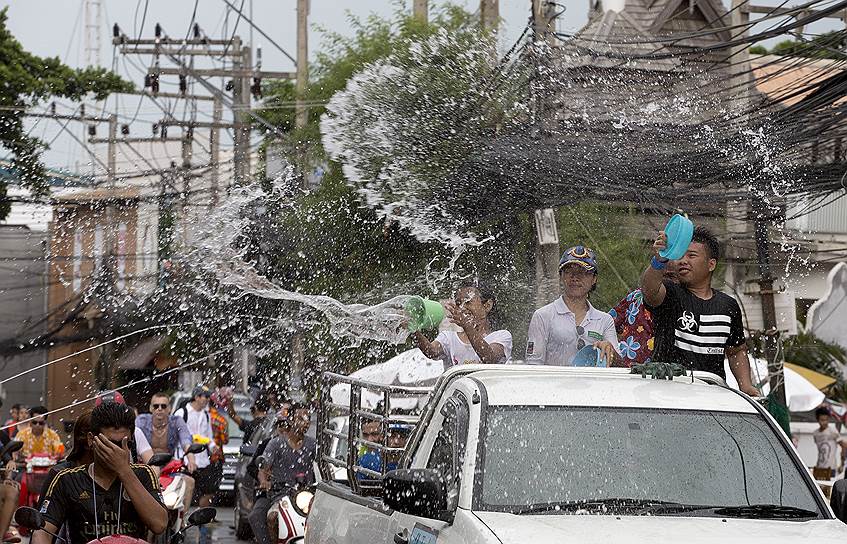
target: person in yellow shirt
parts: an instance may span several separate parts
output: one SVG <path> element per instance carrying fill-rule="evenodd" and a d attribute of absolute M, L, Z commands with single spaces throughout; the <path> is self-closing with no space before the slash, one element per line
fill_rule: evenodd
<path fill-rule="evenodd" d="M 42 406 L 35 406 L 30 411 L 30 416 L 32 419 L 29 427 L 18 432 L 15 439 L 24 443 L 19 455 L 24 459 L 34 455 L 47 455 L 56 458 L 61 457 L 64 453 L 65 448 L 58 434 L 53 430 L 47 426 L 46 417 L 48 410 Z"/>

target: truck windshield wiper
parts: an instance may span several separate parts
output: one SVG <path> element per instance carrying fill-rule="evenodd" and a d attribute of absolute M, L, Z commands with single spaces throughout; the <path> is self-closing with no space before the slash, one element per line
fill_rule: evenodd
<path fill-rule="evenodd" d="M 652 507 L 675 509 L 683 509 L 689 506 L 679 503 L 650 499 L 618 498 L 607 498 L 603 499 L 590 499 L 570 501 L 542 503 L 530 505 L 511 511 L 517 515 L 548 512 L 571 512 L 580 510 L 613 512 L 618 513 L 634 511 L 648 513 Z M 698 509 L 703 507 L 697 506 Z"/>
<path fill-rule="evenodd" d="M 721 507 L 714 510 L 715 514 L 720 516 L 744 518 L 759 519 L 801 519 L 816 518 L 820 515 L 816 512 L 795 507 L 771 504 L 758 504 L 754 505 L 748 505 L 725 507 Z"/>

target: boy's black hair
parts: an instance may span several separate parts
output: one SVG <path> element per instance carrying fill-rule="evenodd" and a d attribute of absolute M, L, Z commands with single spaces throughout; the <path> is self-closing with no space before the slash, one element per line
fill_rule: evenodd
<path fill-rule="evenodd" d="M 11 406 L 12 411 L 13 410 L 18 410 L 26 407 L 22 404 L 20 403 L 16 403 Z"/>
<path fill-rule="evenodd" d="M 91 432 L 96 435 L 108 428 L 124 428 L 129 429 L 131 435 L 134 431 L 135 425 L 135 416 L 133 410 L 126 405 L 112 402 L 108 402 L 95 407 L 91 413 Z"/>
<path fill-rule="evenodd" d="M 29 411 L 30 415 L 30 417 L 34 417 L 47 414 L 49 410 L 46 407 L 42 406 L 34 406 L 36 407 L 32 407 Z"/>
<path fill-rule="evenodd" d="M 716 237 L 705 227 L 699 225 L 695 227 L 692 238 L 692 242 L 697 242 L 703 244 L 707 250 L 709 259 L 720 260 L 720 244 Z"/>
<path fill-rule="evenodd" d="M 829 410 L 825 408 L 821 407 L 815 410 L 815 417 L 817 420 L 820 416 L 824 415 L 829 416 L 831 415 Z"/>

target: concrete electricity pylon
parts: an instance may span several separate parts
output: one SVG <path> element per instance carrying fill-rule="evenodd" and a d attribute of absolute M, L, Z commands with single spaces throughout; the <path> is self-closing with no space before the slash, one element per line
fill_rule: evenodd
<path fill-rule="evenodd" d="M 102 5 L 101 0 L 85 0 L 84 9 L 84 43 L 85 59 L 86 65 L 98 67 L 101 66 L 100 56 L 101 44 L 101 20 Z"/>

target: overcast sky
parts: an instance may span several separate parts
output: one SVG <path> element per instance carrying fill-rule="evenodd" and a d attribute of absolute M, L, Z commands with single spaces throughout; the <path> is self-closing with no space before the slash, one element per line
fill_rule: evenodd
<path fill-rule="evenodd" d="M 44 56 L 58 56 L 73 67 L 86 65 L 84 0 L 0 0 L 0 6 L 8 6 L 8 27 L 28 51 Z M 189 29 L 195 2 L 191 0 L 99 0 L 102 5 L 100 31 L 100 62 L 141 87 L 145 70 L 150 64 L 150 57 L 122 56 L 111 46 L 111 27 L 116 21 L 127 35 L 151 37 L 155 23 L 160 22 L 171 37 L 184 37 Z M 404 3 L 397 0 L 312 0 L 310 18 L 310 56 L 321 48 L 322 28 L 349 35 L 349 15 L 364 17 L 372 13 L 388 17 Z M 296 0 L 229 0 L 237 6 L 243 5 L 246 13 L 265 32 L 293 56 L 296 44 Z M 44 157 L 49 166 L 91 171 L 90 160 L 80 145 L 62 131 L 54 120 L 44 120 L 31 127 L 34 134 L 54 143 Z M 106 107 L 122 116 L 123 123 L 132 119 L 132 135 L 149 134 L 152 123 L 161 118 L 161 111 L 147 99 L 125 97 L 111 99 Z M 238 15 L 228 11 L 225 0 L 199 0 L 195 19 L 209 36 L 230 38 Z M 528 19 L 531 0 L 500 0 L 501 28 L 501 48 L 506 49 L 518 38 Z M 577 30 L 585 23 L 589 0 L 561 0 L 568 8 L 556 24 L 561 31 Z M 263 49 L 263 69 L 293 71 L 293 63 L 255 31 L 253 41 Z M 250 41 L 251 27 L 242 19 L 236 31 L 246 41 Z M 162 91 L 176 91 L 176 78 L 163 76 Z M 478 0 L 453 0 L 455 4 L 463 5 L 475 12 L 478 8 Z M 82 139 L 84 128 L 71 125 L 67 127 Z M 431 9 L 437 9 L 444 1 L 429 0 Z M 759 3 L 772 4 L 778 0 L 763 0 Z M 171 107 L 183 107 L 172 102 Z"/>
<path fill-rule="evenodd" d="M 84 0 L 0 0 L 0 6 L 8 6 L 8 27 L 27 50 L 42 56 L 58 56 L 71 66 L 86 66 Z M 160 22 L 170 37 L 184 37 L 189 28 L 195 3 L 191 0 L 101 0 L 100 63 L 107 67 L 115 66 L 117 72 L 140 87 L 143 81 L 143 69 L 149 65 L 150 57 L 131 56 L 125 60 L 111 45 L 111 28 L 115 21 L 128 36 L 152 37 L 155 23 Z M 400 7 L 396 0 L 312 0 L 310 15 L 310 56 L 320 49 L 323 33 L 319 28 L 350 35 L 349 16 L 365 17 L 372 13 L 387 17 Z M 293 57 L 296 49 L 296 0 L 244 0 L 244 13 Z M 55 121 L 41 121 L 33 129 L 33 133 L 49 141 L 56 139 L 44 158 L 49 166 L 90 171 L 90 160 L 79 144 L 61 130 Z M 224 0 L 199 0 L 195 19 L 209 36 L 230 38 L 238 15 L 228 10 Z M 151 123 L 161 117 L 161 111 L 149 101 L 130 97 L 108 104 L 109 108 L 126 117 L 123 121 L 134 120 L 131 133 L 148 135 Z M 507 48 L 521 33 L 529 16 L 530 0 L 501 0 L 500 8 L 503 25 L 501 32 L 501 46 Z M 263 69 L 288 71 L 294 69 L 292 62 L 254 30 L 254 44 L 263 47 Z M 560 28 L 576 29 L 585 24 L 588 0 L 581 0 L 561 19 Z M 243 20 L 238 23 L 237 33 L 246 41 L 250 40 L 251 26 Z M 163 77 L 162 91 L 173 91 L 176 78 Z M 455 4 L 464 5 L 476 12 L 478 0 L 456 0 Z M 81 139 L 84 135 L 82 127 L 69 126 Z M 432 0 L 429 7 L 436 9 L 445 2 Z M 241 0 L 230 0 L 236 7 L 241 5 Z"/>

